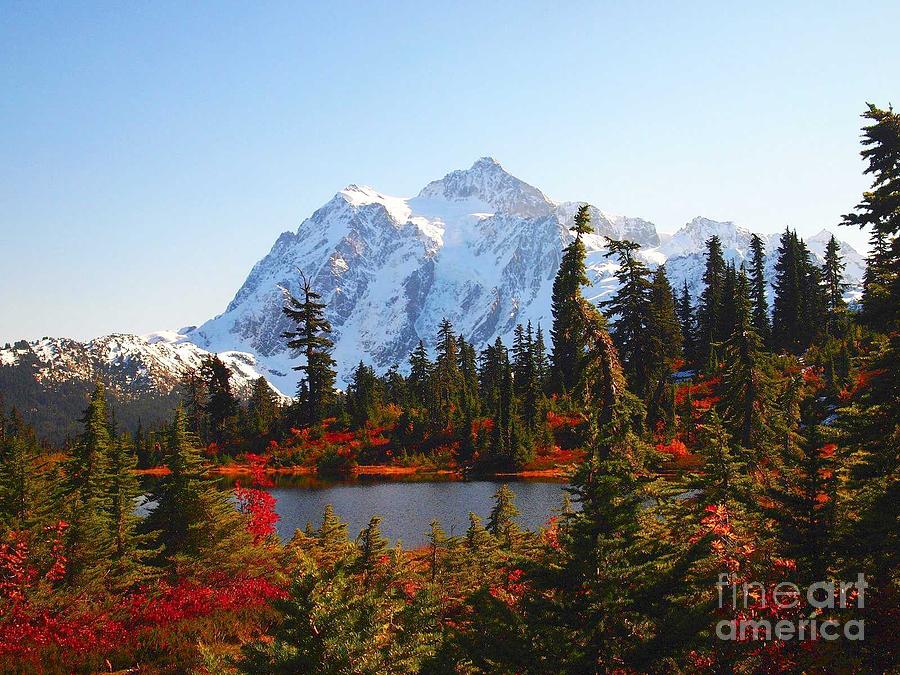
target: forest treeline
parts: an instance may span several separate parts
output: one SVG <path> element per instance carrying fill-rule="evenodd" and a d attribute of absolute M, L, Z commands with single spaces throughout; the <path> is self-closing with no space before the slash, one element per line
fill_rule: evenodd
<path fill-rule="evenodd" d="M 381 376 L 359 363 L 345 392 L 337 392 L 325 307 L 307 278 L 283 310 L 294 326 L 283 338 L 299 355 L 300 384 L 295 399 L 284 406 L 262 379 L 245 405 L 231 391 L 228 369 L 214 357 L 185 382 L 184 402 L 167 428 L 119 434 L 99 385 L 81 420 L 82 434 L 57 453 L 43 447 L 15 410 L 4 414 L 0 430 L 0 662 L 9 670 L 89 671 L 118 669 L 352 673 L 831 672 L 884 672 L 896 667 L 900 413 L 897 370 L 900 365 L 900 115 L 869 106 L 862 151 L 873 186 L 843 223 L 869 229 L 872 243 L 858 312 L 844 305 L 843 264 L 834 238 L 820 267 L 793 230 L 780 236 L 773 304 L 768 306 L 760 239 L 741 268 L 726 262 L 717 236 L 707 241 L 703 291 L 695 305 L 686 288 L 671 289 L 663 265 L 650 272 L 631 242 L 609 242 L 609 256 L 617 261 L 619 289 L 598 309 L 583 297 L 588 209 L 579 211 L 553 287 L 548 346 L 542 326 L 519 326 L 510 348 L 499 341 L 480 353 L 444 321 L 432 356 L 421 342 L 411 355 L 408 376 L 394 369 Z M 266 490 L 266 465 L 307 461 L 312 452 L 320 471 L 400 459 L 386 453 L 435 457 L 465 473 L 516 470 L 561 443 L 581 452 L 566 502 L 538 533 L 519 529 L 512 492 L 501 488 L 486 524 L 472 513 L 466 534 L 452 538 L 434 521 L 427 546 L 416 550 L 388 546 L 376 515 L 355 538 L 331 509 L 286 542 L 277 539 L 273 498 Z M 864 639 L 721 639 L 721 629 L 748 621 L 864 623 Z M 863 574 L 866 586 L 823 605 L 800 594 L 789 608 L 772 601 L 779 585 L 858 579 Z M 208 465 L 240 455 L 253 471 L 231 496 L 207 478 Z M 756 584 L 750 602 L 737 606 L 722 601 L 722 574 L 729 584 Z M 168 467 L 145 495 L 134 472 L 139 463 Z"/>

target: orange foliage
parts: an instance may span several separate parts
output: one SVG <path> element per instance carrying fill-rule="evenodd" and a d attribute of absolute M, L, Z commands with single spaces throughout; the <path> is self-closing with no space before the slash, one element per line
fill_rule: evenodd
<path fill-rule="evenodd" d="M 667 444 L 660 443 L 655 446 L 657 451 L 670 455 L 675 459 L 682 459 L 692 456 L 685 444 L 680 440 L 676 438 L 671 441 Z"/>
<path fill-rule="evenodd" d="M 552 411 L 547 411 L 547 423 L 550 429 L 554 431 L 562 427 L 574 427 L 584 422 L 584 418 L 581 416 L 569 416 L 556 413 Z"/>

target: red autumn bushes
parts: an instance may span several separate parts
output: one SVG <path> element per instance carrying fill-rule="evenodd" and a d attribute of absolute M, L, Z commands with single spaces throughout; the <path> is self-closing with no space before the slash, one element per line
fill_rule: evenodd
<path fill-rule="evenodd" d="M 268 578 L 214 574 L 204 579 L 156 580 L 116 596 L 74 591 L 61 583 L 66 575 L 67 561 L 62 555 L 62 540 L 68 524 L 61 522 L 47 529 L 46 541 L 31 542 L 25 532 L 9 532 L 7 541 L 0 545 L 0 669 L 6 671 L 30 664 L 35 668 L 68 669 L 109 658 L 175 642 L 191 634 L 193 620 L 236 612 L 266 611 L 272 601 L 286 596 L 283 588 Z"/>
<path fill-rule="evenodd" d="M 252 483 L 254 487 L 248 488 L 243 487 L 238 483 L 235 488 L 235 495 L 238 506 L 238 510 L 248 516 L 247 528 L 256 544 L 275 534 L 276 530 L 275 526 L 280 517 L 275 511 L 276 500 L 271 494 L 259 488 L 272 486 L 272 482 L 266 474 L 265 468 L 269 457 L 247 453 L 245 458 L 251 468 Z"/>

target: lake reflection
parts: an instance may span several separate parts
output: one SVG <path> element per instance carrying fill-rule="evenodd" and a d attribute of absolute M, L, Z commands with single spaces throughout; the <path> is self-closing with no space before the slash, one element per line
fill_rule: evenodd
<path fill-rule="evenodd" d="M 366 526 L 373 513 L 382 516 L 381 532 L 393 543 L 400 539 L 405 547 L 414 548 L 425 544 L 432 519 L 438 519 L 446 532 L 452 535 L 463 535 L 468 527 L 468 512 L 475 512 L 486 521 L 493 504 L 492 496 L 503 483 L 500 479 L 461 481 L 437 477 L 427 479 L 386 479 L 382 476 L 342 482 L 328 482 L 309 476 L 277 476 L 273 487 L 268 490 L 277 500 L 276 510 L 280 517 L 277 527 L 281 539 L 289 539 L 297 528 L 304 528 L 308 521 L 318 528 L 325 506 L 330 503 L 341 519 L 349 523 L 349 534 L 353 539 Z M 520 526 L 531 529 L 539 528 L 562 507 L 565 482 L 515 480 L 507 481 L 516 496 L 516 504 L 521 514 L 517 520 Z"/>

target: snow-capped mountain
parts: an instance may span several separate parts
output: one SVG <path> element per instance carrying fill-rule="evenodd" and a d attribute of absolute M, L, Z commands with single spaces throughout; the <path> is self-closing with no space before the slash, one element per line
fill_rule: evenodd
<path fill-rule="evenodd" d="M 137 396 L 145 393 L 168 394 L 176 387 L 183 375 L 200 367 L 203 358 L 210 353 L 172 332 L 161 332 L 145 336 L 114 334 L 84 342 L 63 338 L 44 338 L 30 342 L 22 341 L 0 349 L 0 366 L 25 366 L 37 382 L 50 386 L 74 380 L 89 382 L 102 381 L 108 390 L 126 396 Z M 258 371 L 255 357 L 248 353 L 226 351 L 218 354 L 233 373 L 232 383 L 237 395 L 249 395 L 252 384 L 265 370 Z"/>
<path fill-rule="evenodd" d="M 79 432 L 78 421 L 96 380 L 104 383 L 110 403 L 121 428 L 132 430 L 140 423 L 150 427 L 168 421 L 181 396 L 178 384 L 184 374 L 199 367 L 207 352 L 174 332 L 162 332 L 146 336 L 115 334 L 84 342 L 63 338 L 44 338 L 30 342 L 22 341 L 0 348 L 0 393 L 4 406 L 15 406 L 42 435 L 56 442 Z M 243 397 L 249 395 L 252 382 L 261 375 L 268 375 L 252 354 L 230 351 L 219 355 L 233 373 L 232 383 L 237 395 Z"/>
<path fill-rule="evenodd" d="M 295 361 L 280 336 L 289 326 L 281 312 L 285 291 L 299 294 L 299 269 L 305 272 L 328 306 L 341 382 L 360 359 L 383 371 L 395 364 L 404 369 L 408 355 L 420 339 L 432 344 L 440 319 L 449 318 L 458 331 L 481 347 L 500 336 L 508 343 L 515 325 L 529 321 L 550 328 L 550 293 L 563 248 L 573 239 L 570 229 L 580 202 L 555 202 L 536 188 L 509 174 L 492 158 L 481 158 L 468 170 L 454 171 L 428 184 L 413 198 L 392 197 L 365 186 L 349 185 L 299 225 L 298 231 L 282 233 L 269 253 L 256 264 L 224 313 L 185 334 L 184 338 L 210 351 L 237 350 L 254 354 L 277 388 L 291 394 L 296 384 Z M 604 256 L 606 238 L 629 239 L 642 245 L 641 255 L 652 267 L 665 262 L 673 287 L 686 281 L 693 295 L 700 293 L 705 241 L 715 233 L 721 238 L 726 257 L 739 263 L 748 255 L 751 232 L 732 223 L 696 218 L 673 234 L 660 236 L 654 224 L 636 217 L 613 216 L 591 207 L 593 234 L 585 236 L 590 287 L 585 294 L 597 303 L 616 290 L 615 263 Z M 855 283 L 862 278 L 863 260 L 848 244 L 842 243 L 848 282 Z M 819 259 L 830 234 L 824 231 L 807 242 Z M 779 235 L 766 235 L 769 272 L 774 264 Z"/>
<path fill-rule="evenodd" d="M 104 380 L 121 424 L 130 427 L 167 419 L 179 396 L 175 384 L 209 352 L 217 352 L 232 370 L 237 394 L 246 394 L 253 379 L 262 375 L 282 393 L 293 394 L 297 382 L 296 358 L 286 350 L 282 333 L 291 327 L 282 314 L 285 292 L 299 293 L 299 269 L 305 272 L 328 305 L 327 315 L 332 324 L 340 387 L 360 359 L 382 372 L 394 365 L 405 371 L 409 353 L 422 338 L 430 347 L 443 317 L 480 349 L 500 336 L 509 345 L 515 324 L 530 321 L 549 332 L 551 288 L 578 209 L 584 202 L 556 202 L 536 188 L 509 174 L 493 158 L 480 158 L 467 170 L 454 171 L 428 184 L 414 197 L 393 197 L 366 186 L 348 185 L 291 232 L 281 234 L 267 255 L 256 264 L 224 312 L 200 326 L 142 336 L 114 334 L 86 342 L 51 337 L 0 348 L 0 395 L 24 411 L 48 436 L 61 438 L 72 431 L 95 379 Z M 612 215 L 590 206 L 593 233 L 584 236 L 590 285 L 585 295 L 597 303 L 616 290 L 616 263 L 605 256 L 607 239 L 629 239 L 642 245 L 639 255 L 652 267 L 665 263 L 673 288 L 686 282 L 695 298 L 702 289 L 705 241 L 714 234 L 721 238 L 725 257 L 739 264 L 748 256 L 751 231 L 731 223 L 697 217 L 672 234 L 660 234 L 653 223 L 639 218 Z M 857 296 L 865 261 L 849 244 L 841 243 L 851 297 Z M 779 234 L 762 235 L 767 247 L 767 272 L 772 280 Z M 820 263 L 830 234 L 824 230 L 806 242 Z"/>

